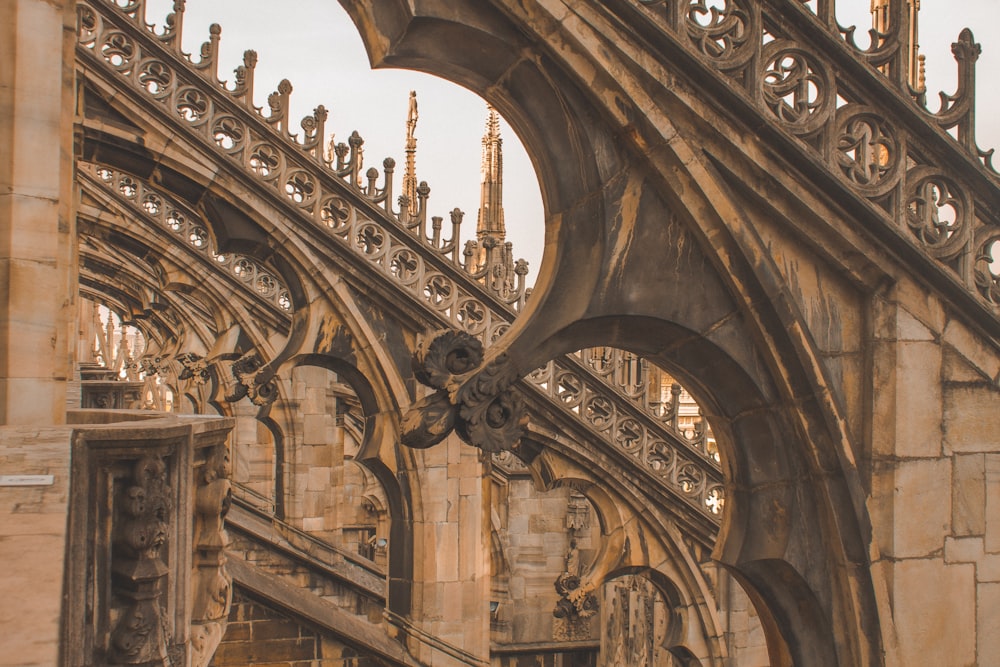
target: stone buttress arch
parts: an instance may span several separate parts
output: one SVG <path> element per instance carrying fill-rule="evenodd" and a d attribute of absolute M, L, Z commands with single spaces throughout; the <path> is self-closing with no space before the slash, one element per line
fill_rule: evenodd
<path fill-rule="evenodd" d="M 538 172 L 546 210 L 546 246 L 539 278 L 528 308 L 487 356 L 484 368 L 505 354 L 511 375 L 522 375 L 556 355 L 593 345 L 611 345 L 641 353 L 677 372 L 709 414 L 725 457 L 729 514 L 715 555 L 747 583 L 774 622 L 767 630 L 772 660 L 779 665 L 881 665 L 881 631 L 869 565 L 870 530 L 849 433 L 809 334 L 766 248 L 712 166 L 670 114 L 682 108 L 663 83 L 674 76 L 653 61 L 637 65 L 626 58 L 641 46 L 615 45 L 609 36 L 618 28 L 595 8 L 498 1 L 453 3 L 445 13 L 435 4 L 341 0 L 359 29 L 374 65 L 418 68 L 463 84 L 480 93 L 504 114 L 524 142 Z M 663 75 L 654 82 L 646 67 Z M 673 276 L 668 267 L 685 269 Z"/>
<path fill-rule="evenodd" d="M 689 613 L 677 617 L 682 626 L 674 640 L 678 644 L 695 636 L 701 637 L 712 665 L 725 658 L 721 627 L 704 574 L 683 542 L 680 530 L 666 512 L 648 506 L 649 500 L 643 496 L 645 489 L 629 480 L 599 474 L 600 463 L 575 450 L 572 443 L 557 435 L 549 436 L 533 433 L 531 437 L 545 448 L 527 465 L 536 486 L 543 491 L 565 485 L 584 495 L 592 504 L 600 521 L 602 542 L 586 573 L 581 575 L 582 585 L 594 588 L 623 573 L 642 573 L 650 577 L 678 609 L 683 606 Z"/>

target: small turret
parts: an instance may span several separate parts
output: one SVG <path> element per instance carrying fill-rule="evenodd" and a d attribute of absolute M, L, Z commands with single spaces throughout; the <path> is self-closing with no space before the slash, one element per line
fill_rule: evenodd
<path fill-rule="evenodd" d="M 495 245 L 502 246 L 506 237 L 502 196 L 503 185 L 502 180 L 503 167 L 502 152 L 502 141 L 499 128 L 499 115 L 493 107 L 488 105 L 488 114 L 485 133 L 482 140 L 481 185 L 480 206 L 477 221 L 477 237 L 481 253 L 485 253 L 487 237 L 491 237 Z"/>

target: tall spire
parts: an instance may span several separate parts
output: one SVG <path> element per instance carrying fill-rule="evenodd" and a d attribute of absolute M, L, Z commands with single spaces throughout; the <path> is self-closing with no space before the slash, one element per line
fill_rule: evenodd
<path fill-rule="evenodd" d="M 477 238 L 480 249 L 485 249 L 484 240 L 491 236 L 498 245 L 505 241 L 505 229 L 502 196 L 502 142 L 499 129 L 499 115 L 492 106 L 488 105 L 488 114 L 485 133 L 482 140 L 481 185 L 481 197 L 477 223 Z"/>
<path fill-rule="evenodd" d="M 919 54 L 919 40 L 918 21 L 920 6 L 920 0 L 908 0 L 907 4 L 909 16 L 909 48 L 908 61 L 909 83 L 915 92 L 924 92 L 926 88 L 925 71 L 925 57 Z M 889 33 L 891 20 L 890 13 L 890 0 L 871 0 L 871 9 L 873 28 L 878 32 L 884 34 Z"/>
<path fill-rule="evenodd" d="M 415 133 L 418 117 L 416 91 L 410 91 L 408 115 L 406 125 L 406 143 L 405 147 L 406 161 L 402 185 L 403 193 L 408 199 L 408 211 L 410 215 L 416 215 L 417 209 L 417 182 L 415 170 L 416 139 Z"/>

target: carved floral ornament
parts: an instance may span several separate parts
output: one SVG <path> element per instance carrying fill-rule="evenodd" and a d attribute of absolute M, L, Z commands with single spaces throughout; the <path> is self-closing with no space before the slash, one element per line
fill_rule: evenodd
<path fill-rule="evenodd" d="M 404 445 L 425 449 L 441 441 L 454 429 L 463 440 L 491 454 L 515 448 L 520 440 L 526 420 L 522 398 L 510 388 L 517 378 L 505 355 L 500 355 L 483 366 L 483 346 L 478 339 L 465 332 L 446 330 L 430 333 L 420 342 L 414 356 L 414 371 L 418 380 L 438 391 L 414 404 L 404 416 L 401 437 Z"/>
<path fill-rule="evenodd" d="M 230 393 L 225 396 L 226 402 L 235 402 L 247 396 L 255 406 L 265 406 L 274 402 L 278 393 L 273 371 L 262 360 L 256 352 L 250 352 L 235 360 L 231 365 L 232 376 L 235 382 Z"/>

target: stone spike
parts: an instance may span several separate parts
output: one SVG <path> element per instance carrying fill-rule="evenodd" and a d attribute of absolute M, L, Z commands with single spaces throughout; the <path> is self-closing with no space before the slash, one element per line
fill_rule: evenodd
<path fill-rule="evenodd" d="M 918 22 L 920 6 L 920 0 L 871 0 L 872 29 L 881 36 L 886 36 L 895 31 L 897 22 L 906 27 L 907 52 L 905 58 L 899 65 L 905 68 L 906 80 L 914 91 L 919 92 L 923 91 L 920 74 L 923 57 L 919 55 Z"/>
<path fill-rule="evenodd" d="M 172 46 L 175 53 L 181 55 L 183 32 L 183 27 L 185 8 L 185 0 L 176 0 L 173 5 L 172 11 L 166 16 L 164 24 L 164 33 L 163 38 L 166 43 Z"/>
<path fill-rule="evenodd" d="M 487 260 L 485 238 L 491 237 L 501 244 L 505 239 L 505 228 L 502 195 L 502 174 L 503 170 L 502 153 L 502 143 L 499 126 L 499 114 L 491 105 L 487 105 L 488 113 L 485 132 L 482 141 L 481 182 L 481 194 L 476 233 L 480 248 L 479 266 L 484 265 Z"/>
<path fill-rule="evenodd" d="M 200 50 L 200 60 L 195 66 L 199 69 L 205 71 L 208 79 L 214 83 L 218 83 L 218 48 L 222 27 L 216 23 L 212 23 L 209 28 L 210 35 L 208 41 L 202 43 Z"/>

